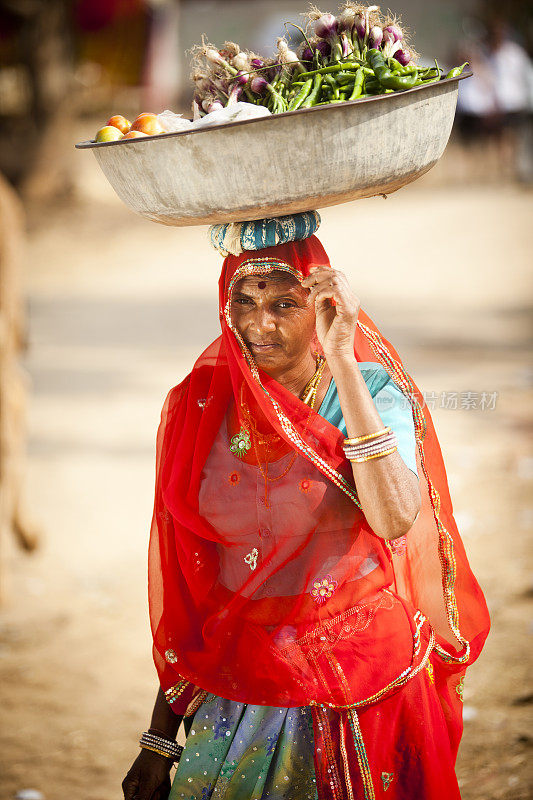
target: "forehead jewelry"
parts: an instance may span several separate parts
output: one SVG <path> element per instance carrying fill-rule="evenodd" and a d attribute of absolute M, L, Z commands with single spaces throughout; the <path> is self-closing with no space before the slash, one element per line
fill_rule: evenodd
<path fill-rule="evenodd" d="M 258 288 L 260 289 L 264 289 L 266 286 L 266 282 L 262 280 L 258 282 Z"/>

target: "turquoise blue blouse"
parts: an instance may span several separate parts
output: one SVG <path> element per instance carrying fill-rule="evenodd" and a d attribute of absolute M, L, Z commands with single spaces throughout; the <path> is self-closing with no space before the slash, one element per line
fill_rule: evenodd
<path fill-rule="evenodd" d="M 385 426 L 390 426 L 397 438 L 398 444 L 398 451 L 404 462 L 417 475 L 416 458 L 416 446 L 414 426 L 409 400 L 397 386 L 387 372 L 383 366 L 373 362 L 360 362 L 359 367 L 375 405 Z M 347 432 L 334 380 L 332 379 L 330 385 L 318 412 L 346 436 Z"/>

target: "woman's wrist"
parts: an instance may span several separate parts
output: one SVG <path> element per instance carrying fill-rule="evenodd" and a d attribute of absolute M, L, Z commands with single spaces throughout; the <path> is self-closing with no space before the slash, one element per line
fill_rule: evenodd
<path fill-rule="evenodd" d="M 175 741 L 175 735 L 174 735 L 168 731 L 165 731 L 155 727 L 148 728 L 148 733 L 163 737 L 171 741 Z"/>
<path fill-rule="evenodd" d="M 337 351 L 331 354 L 325 353 L 326 362 L 331 372 L 335 377 L 335 372 L 338 372 L 347 368 L 351 368 L 355 365 L 357 365 L 357 360 L 353 351 Z"/>
<path fill-rule="evenodd" d="M 150 723 L 151 728 L 159 731 L 161 735 L 165 735 L 170 739 L 175 740 L 181 723 L 182 717 L 176 714 L 169 705 L 163 691 L 159 686 Z"/>

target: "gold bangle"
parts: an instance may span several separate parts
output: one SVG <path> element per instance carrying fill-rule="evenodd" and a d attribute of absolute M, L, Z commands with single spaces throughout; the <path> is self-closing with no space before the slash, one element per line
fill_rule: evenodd
<path fill-rule="evenodd" d="M 146 749 L 159 754 L 174 761 L 178 760 L 174 756 L 164 752 L 154 747 L 146 745 L 147 744 L 140 744 L 141 749 Z"/>
<path fill-rule="evenodd" d="M 343 444 L 346 446 L 356 445 L 365 441 L 377 438 L 391 431 L 390 425 L 375 433 L 370 434 L 361 436 L 356 438 L 345 438 Z"/>
<path fill-rule="evenodd" d="M 395 446 L 394 448 L 363 457 L 352 459 L 350 459 L 351 463 L 360 463 L 393 453 L 399 449 Z"/>

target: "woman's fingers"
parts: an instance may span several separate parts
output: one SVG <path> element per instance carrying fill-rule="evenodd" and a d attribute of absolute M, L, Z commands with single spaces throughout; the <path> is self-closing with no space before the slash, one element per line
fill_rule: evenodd
<path fill-rule="evenodd" d="M 124 800 L 133 800 L 139 784 L 138 776 L 131 776 L 127 774 L 122 783 L 122 788 L 124 796 Z"/>
<path fill-rule="evenodd" d="M 311 293 L 314 291 L 329 287 L 334 288 L 347 294 L 353 294 L 345 276 L 341 273 L 330 270 L 323 272 L 315 272 L 312 277 L 314 281 L 307 286 Z"/>
<path fill-rule="evenodd" d="M 124 800 L 158 800 L 163 798 L 167 799 L 170 788 L 170 780 L 168 776 L 161 784 L 157 776 L 149 774 L 145 776 L 141 774 L 141 776 L 126 776 L 122 784 L 122 788 L 124 793 Z M 168 789 L 167 794 L 160 793 L 160 789 L 166 786 L 168 781 Z"/>
<path fill-rule="evenodd" d="M 138 787 L 131 800 L 152 800 L 153 794 L 159 788 L 156 782 L 149 776 L 145 778 L 141 777 Z"/>
<path fill-rule="evenodd" d="M 332 305 L 336 305 L 337 313 L 342 309 L 342 302 L 339 298 L 337 293 L 330 289 L 325 289 L 317 293 L 314 298 L 315 308 L 319 307 L 323 305 L 330 309 Z"/>
<path fill-rule="evenodd" d="M 122 782 L 122 787 L 124 795 L 124 800 L 155 800 L 159 799 L 167 800 L 170 789 L 170 779 L 169 774 L 172 763 L 168 757 L 162 756 L 147 749 L 142 749 Z M 168 788 L 167 794 L 159 790 Z"/>
<path fill-rule="evenodd" d="M 167 800 L 171 789 L 171 783 L 170 776 L 167 776 L 164 781 L 156 790 L 152 795 L 151 800 Z"/>
<path fill-rule="evenodd" d="M 319 283 L 310 290 L 309 298 L 308 302 L 312 302 L 319 298 L 323 299 L 330 298 L 335 299 L 336 303 L 340 303 L 348 309 L 355 308 L 357 299 L 351 292 L 347 292 L 344 287 L 333 281 L 328 279 Z"/>
<path fill-rule="evenodd" d="M 310 275 L 306 277 L 302 280 L 301 285 L 306 288 L 311 288 L 318 283 L 324 280 L 328 279 L 332 279 L 336 274 L 335 270 L 329 267 L 320 267 L 312 271 Z"/>

